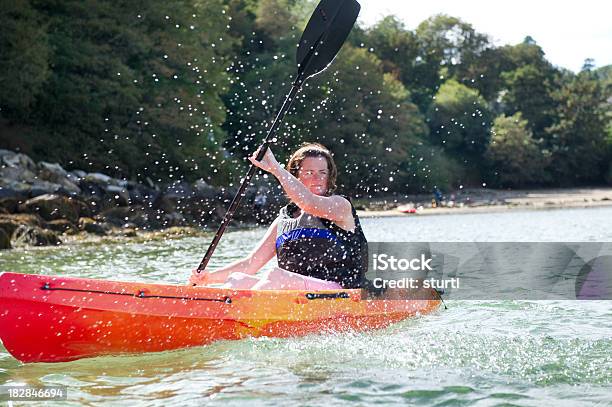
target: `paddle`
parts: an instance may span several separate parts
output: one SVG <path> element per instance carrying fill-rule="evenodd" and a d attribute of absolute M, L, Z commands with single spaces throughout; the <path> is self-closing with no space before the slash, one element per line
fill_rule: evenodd
<path fill-rule="evenodd" d="M 296 78 L 288 95 L 269 129 L 256 158 L 261 161 L 273 136 L 285 115 L 291 106 L 295 97 L 307 79 L 323 71 L 330 65 L 349 34 L 356 20 L 360 10 L 360 4 L 355 0 L 321 0 L 312 15 L 303 33 L 298 46 L 296 57 L 298 70 Z M 251 165 L 228 209 L 205 255 L 197 269 L 198 273 L 205 269 L 225 230 L 240 203 L 246 188 L 256 171 L 258 167 Z"/>

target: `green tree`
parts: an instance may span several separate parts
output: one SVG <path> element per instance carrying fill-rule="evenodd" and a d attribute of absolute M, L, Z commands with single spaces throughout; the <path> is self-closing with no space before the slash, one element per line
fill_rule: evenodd
<path fill-rule="evenodd" d="M 454 80 L 449 80 L 442 85 L 436 95 L 433 103 L 428 114 L 429 124 L 431 130 L 430 137 L 436 143 L 442 145 L 445 149 L 462 157 L 476 158 L 484 152 L 489 142 L 491 121 L 491 115 L 486 102 L 477 92 Z"/>
<path fill-rule="evenodd" d="M 246 162 L 246 157 L 254 151 L 266 135 L 268 127 L 274 118 L 290 87 L 296 71 L 295 57 L 296 47 L 301 32 L 297 29 L 298 21 L 290 12 L 293 2 L 286 0 L 263 0 L 250 5 L 234 6 L 231 10 L 233 21 L 236 14 L 240 19 L 240 25 L 233 23 L 232 28 L 241 36 L 241 45 L 229 68 L 232 76 L 232 83 L 229 90 L 224 96 L 224 101 L 227 111 L 227 118 L 223 126 L 228 135 L 224 145 L 239 161 Z M 286 120 L 281 130 L 288 128 Z"/>
<path fill-rule="evenodd" d="M 29 114 L 30 108 L 40 93 L 43 85 L 49 76 L 49 51 L 46 27 L 40 14 L 33 8 L 28 0 L 0 0 L 0 114 L 14 120 L 21 120 Z"/>
<path fill-rule="evenodd" d="M 425 140 L 427 131 L 422 115 L 411 101 L 412 96 L 402 81 L 413 77 L 412 65 L 420 47 L 414 34 L 406 30 L 395 18 L 387 18 L 373 29 L 364 31 L 356 28 L 331 68 L 307 83 L 279 131 L 278 143 L 275 152 L 281 160 L 301 142 L 315 140 L 323 142 L 335 152 L 343 174 L 341 180 L 349 190 L 369 193 L 409 189 L 414 191 L 429 188 L 436 182 L 440 185 L 449 183 L 452 177 L 446 154 L 437 147 L 433 147 Z M 284 10 L 290 9 L 295 18 L 284 17 L 271 26 L 279 35 L 269 35 L 265 20 L 274 17 L 265 10 L 278 8 L 278 0 L 268 0 L 251 7 L 234 7 L 232 12 L 240 16 L 241 25 L 246 28 L 240 29 L 244 50 L 233 65 L 234 83 L 225 98 L 228 114 L 225 126 L 229 135 L 225 146 L 237 156 L 244 157 L 252 152 L 260 142 L 287 92 L 295 71 L 294 61 L 295 47 L 300 29 L 316 4 L 305 12 L 304 4 L 285 4 Z M 412 51 L 413 61 L 404 54 Z"/>
<path fill-rule="evenodd" d="M 403 85 L 391 75 L 383 72 L 381 61 L 372 53 L 365 49 L 345 46 L 332 67 L 324 76 L 316 78 L 304 93 L 304 97 L 297 102 L 297 114 L 290 122 L 293 145 L 286 146 L 290 152 L 299 142 L 317 140 L 325 144 L 335 153 L 338 163 L 344 188 L 354 193 L 371 194 L 390 191 L 416 190 L 423 184 L 429 185 L 429 172 L 413 174 L 410 166 L 411 160 L 418 160 L 415 156 L 417 148 L 423 144 L 427 129 L 417 107 L 411 102 L 409 93 Z"/>
<path fill-rule="evenodd" d="M 500 47 L 489 46 L 481 52 L 478 56 L 460 65 L 458 69 L 457 80 L 471 87 L 478 89 L 481 95 L 502 114 L 503 110 L 497 106 L 500 101 L 500 96 L 507 92 L 510 86 L 502 74 L 510 75 L 518 69 L 529 65 L 539 72 L 541 76 L 545 78 L 549 84 L 555 83 L 556 70 L 545 58 L 543 51 L 531 37 L 526 37 L 524 41 L 516 45 L 507 45 Z"/>
<path fill-rule="evenodd" d="M 398 78 L 399 73 L 393 70 L 393 62 L 377 58 L 378 52 L 385 51 L 389 57 L 397 53 L 381 40 L 381 48 L 376 52 L 359 44 L 356 48 L 350 45 L 365 34 L 357 28 L 329 70 L 308 81 L 279 131 L 275 153 L 281 161 L 303 141 L 318 141 L 324 143 L 335 153 L 340 168 L 342 187 L 352 193 L 371 194 L 393 190 L 419 190 L 424 185 L 431 186 L 434 175 L 438 181 L 448 175 L 445 169 L 432 168 L 432 160 L 421 162 L 432 151 L 439 152 L 424 140 L 427 130 L 422 116 L 410 99 L 410 94 Z M 304 9 L 295 12 L 297 5 L 287 5 L 301 22 L 287 16 L 274 24 L 285 24 L 274 29 L 286 35 L 269 35 L 264 21 L 271 16 L 266 11 L 280 0 L 269 0 L 251 8 L 250 14 L 243 13 L 241 21 L 247 28 L 249 18 L 256 29 L 249 32 L 241 30 L 245 49 L 232 66 L 235 81 L 225 99 L 229 112 L 225 126 L 229 135 L 225 146 L 240 158 L 250 154 L 262 140 L 278 108 L 283 101 L 295 72 L 295 45 L 301 31 L 295 27 L 305 24 Z M 443 160 L 437 160 L 436 165 L 442 165 Z M 236 14 L 241 8 L 234 8 Z M 401 58 L 394 61 L 400 64 Z"/>
<path fill-rule="evenodd" d="M 541 150 L 541 142 L 534 140 L 527 121 L 523 119 L 522 113 L 518 112 L 509 117 L 504 115 L 496 117 L 491 130 L 492 136 L 485 155 L 492 172 L 490 184 L 502 187 L 518 187 L 542 183 L 545 178 L 544 170 L 549 158 L 547 152 Z"/>
<path fill-rule="evenodd" d="M 601 84 L 592 72 L 583 70 L 554 94 L 557 109 L 556 114 L 558 118 L 555 124 L 547 129 L 551 146 L 552 160 L 549 170 L 557 182 L 562 185 L 598 182 L 602 180 L 602 176 L 609 164 L 606 159 L 606 110 L 609 109 Z"/>
<path fill-rule="evenodd" d="M 511 115 L 517 112 L 522 112 L 523 116 L 529 123 L 532 130 L 536 137 L 540 137 L 544 134 L 544 130 L 551 125 L 554 119 L 554 114 L 555 102 L 552 95 L 554 88 L 554 78 L 550 76 L 550 71 L 542 70 L 536 66 L 529 64 L 520 67 L 512 71 L 502 73 L 502 78 L 505 82 L 506 92 L 502 98 L 502 102 L 506 113 Z"/>
<path fill-rule="evenodd" d="M 441 62 L 439 58 L 432 57 L 423 40 L 419 38 L 415 32 L 406 29 L 403 23 L 394 16 L 387 16 L 375 25 L 364 32 L 359 46 L 367 49 L 374 53 L 381 61 L 383 70 L 401 81 L 410 92 L 411 99 L 419 108 L 422 113 L 426 112 L 438 87 L 443 82 L 440 76 Z"/>
<path fill-rule="evenodd" d="M 418 97 L 414 100 L 421 106 L 423 113 L 428 110 L 433 97 L 442 83 L 449 78 L 462 78 L 463 67 L 468 66 L 479 60 L 481 55 L 490 45 L 487 36 L 476 32 L 471 25 L 455 17 L 439 14 L 424 21 L 416 28 L 416 34 L 420 47 L 414 74 L 422 85 Z"/>
<path fill-rule="evenodd" d="M 142 65 L 139 69 L 143 86 L 143 100 L 146 104 L 142 117 L 136 122 L 139 134 L 147 136 L 151 147 L 148 171 L 158 166 L 161 173 L 176 180 L 177 175 L 189 174 L 191 178 L 204 177 L 210 181 L 227 182 L 227 170 L 229 166 L 222 145 L 226 137 L 222 127 L 226 117 L 226 110 L 221 96 L 229 90 L 230 78 L 226 70 L 232 58 L 236 40 L 226 27 L 232 21 L 222 0 L 189 0 L 164 2 L 159 1 L 147 3 L 146 9 L 138 7 L 143 24 L 138 28 L 147 40 L 144 54 L 140 55 Z M 159 166 L 156 162 L 165 163 Z"/>
<path fill-rule="evenodd" d="M 27 136 L 33 145 L 32 153 L 36 159 L 55 160 L 69 167 L 105 172 L 120 176 L 151 176 L 157 179 L 175 179 L 186 174 L 212 176 L 210 166 L 220 166 L 223 162 L 220 145 L 224 134 L 220 127 L 225 118 L 225 109 L 219 95 L 226 92 L 229 78 L 225 70 L 233 42 L 232 36 L 226 35 L 228 20 L 222 1 L 185 0 L 178 2 L 153 1 L 139 4 L 125 1 L 93 0 L 44 1 L 32 0 L 32 7 L 40 17 L 42 27 L 47 27 L 49 74 L 32 102 L 31 112 L 21 122 L 33 129 Z M 13 22 L 19 26 L 25 23 L 13 15 Z"/>
<path fill-rule="evenodd" d="M 289 0 L 259 0 L 257 4 L 255 26 L 268 36 L 272 40 L 280 43 L 289 38 L 296 38 L 292 35 L 295 28 L 296 18 L 292 12 L 291 8 L 293 1 Z"/>
<path fill-rule="evenodd" d="M 612 184 L 612 65 L 608 65 L 600 68 L 595 71 L 595 75 L 600 81 L 606 100 L 604 107 L 606 111 L 607 133 L 607 137 L 606 141 L 607 147 L 607 157 L 606 161 L 609 163 L 606 175 L 606 181 L 610 184 Z"/>
<path fill-rule="evenodd" d="M 456 67 L 462 64 L 468 63 L 478 57 L 489 45 L 489 41 L 486 35 L 476 32 L 472 26 L 458 18 L 440 14 L 427 19 L 418 26 L 416 32 L 427 53 L 427 57 L 440 61 L 441 65 L 448 67 L 448 71 L 450 75 L 454 75 Z"/>
<path fill-rule="evenodd" d="M 359 36 L 363 46 L 376 54 L 383 61 L 383 69 L 396 77 L 410 90 L 412 99 L 423 113 L 427 112 L 439 87 L 448 78 L 458 74 L 462 65 L 471 64 L 489 45 L 487 37 L 478 33 L 468 24 L 457 18 L 444 15 L 436 15 L 421 23 L 414 32 L 406 29 L 403 23 L 393 16 L 387 16 Z"/>
<path fill-rule="evenodd" d="M 597 69 L 594 72 L 595 76 L 601 83 L 604 93 L 608 99 L 608 103 L 612 103 L 612 65 L 608 65 Z"/>
<path fill-rule="evenodd" d="M 364 40 L 368 43 L 363 45 L 372 51 L 382 61 L 382 67 L 385 72 L 390 73 L 407 87 L 414 89 L 419 87 L 419 79 L 415 73 L 415 69 L 418 64 L 420 47 L 417 37 L 413 32 L 406 29 L 403 23 L 394 16 L 387 16 L 364 33 Z"/>

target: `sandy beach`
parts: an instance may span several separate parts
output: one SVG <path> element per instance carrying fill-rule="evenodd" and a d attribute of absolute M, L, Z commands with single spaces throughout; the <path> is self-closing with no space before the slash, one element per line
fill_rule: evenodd
<path fill-rule="evenodd" d="M 454 201 L 448 197 L 438 207 L 432 207 L 431 197 L 424 195 L 401 198 L 390 198 L 383 200 L 373 201 L 370 209 L 358 210 L 359 216 L 366 218 L 404 216 L 414 216 L 497 212 L 513 210 L 538 210 L 549 209 L 612 206 L 612 188 L 606 187 L 599 188 L 584 188 L 533 190 L 467 190 L 454 194 Z M 404 213 L 410 210 L 414 212 Z"/>

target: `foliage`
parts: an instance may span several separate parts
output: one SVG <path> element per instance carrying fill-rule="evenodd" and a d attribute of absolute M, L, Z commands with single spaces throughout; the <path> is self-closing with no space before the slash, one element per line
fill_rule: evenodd
<path fill-rule="evenodd" d="M 528 122 L 533 133 L 537 136 L 543 135 L 545 129 L 551 125 L 554 119 L 552 113 L 555 106 L 555 102 L 552 97 L 553 87 L 552 79 L 548 73 L 540 69 L 534 65 L 528 64 L 520 67 L 512 71 L 502 73 L 501 76 L 505 83 L 506 91 L 502 99 L 504 110 L 506 114 L 513 114 L 517 112 L 521 112 Z"/>
<path fill-rule="evenodd" d="M 45 26 L 42 22 L 42 17 L 31 5 L 28 0 L 0 0 L 0 7 L 0 106 L 4 112 L 22 118 L 30 112 L 30 108 L 40 93 L 44 82 L 48 79 L 50 72 L 48 64 L 49 55 L 48 38 Z"/>
<path fill-rule="evenodd" d="M 58 161 L 68 166 L 132 177 L 175 178 L 174 173 L 201 175 L 210 175 L 209 165 L 219 166 L 219 160 L 214 160 L 211 155 L 219 156 L 223 135 L 220 128 L 226 117 L 219 94 L 226 90 L 227 75 L 223 66 L 232 38 L 225 35 L 227 20 L 221 1 L 191 1 L 171 2 L 153 1 L 142 4 L 96 0 L 70 1 L 32 1 L 32 8 L 41 16 L 46 28 L 48 67 L 52 68 L 31 106 L 31 111 L 2 110 L 3 116 L 13 121 L 20 120 L 36 129 L 27 135 L 34 140 L 32 153 L 35 158 Z"/>
<path fill-rule="evenodd" d="M 295 47 L 316 0 L 191 0 L 134 2 L 123 0 L 0 0 L 0 148 L 18 147 L 38 160 L 58 161 L 69 169 L 79 168 L 134 179 L 172 180 L 203 178 L 220 185 L 238 179 L 246 167 L 246 157 L 260 144 L 295 76 Z M 391 15 L 370 27 L 356 27 L 331 68 L 309 81 L 297 98 L 277 136 L 275 152 L 281 160 L 303 141 L 320 141 L 334 151 L 341 171 L 340 181 L 348 194 L 430 191 L 434 186 L 445 188 L 480 185 L 484 179 L 501 186 L 544 185 L 573 185 L 604 182 L 612 169 L 612 67 L 594 68 L 590 59 L 578 75 L 551 65 L 541 48 L 531 36 L 519 44 L 497 46 L 468 23 L 452 16 L 434 15 L 411 30 Z"/>
<path fill-rule="evenodd" d="M 541 150 L 541 141 L 534 139 L 527 120 L 523 119 L 522 114 L 518 112 L 509 117 L 504 115 L 495 118 L 491 132 L 491 141 L 487 148 L 485 156 L 489 162 L 492 175 L 490 184 L 502 187 L 519 187 L 534 184 L 544 179 L 544 172 L 549 156 L 546 151 Z"/>
<path fill-rule="evenodd" d="M 308 97 L 304 98 L 301 104 L 307 123 L 311 123 L 295 141 L 320 140 L 334 152 L 341 166 L 346 189 L 369 194 L 394 190 L 416 189 L 418 184 L 427 183 L 427 174 L 419 174 L 416 180 L 405 164 L 414 158 L 415 148 L 424 142 L 427 131 L 424 120 L 417 107 L 410 101 L 409 93 L 401 83 L 391 75 L 383 72 L 381 61 L 372 53 L 365 49 L 347 46 L 340 54 L 331 71 L 316 80 L 307 91 Z"/>
<path fill-rule="evenodd" d="M 554 95 L 557 107 L 557 122 L 547 130 L 552 150 L 552 161 L 550 171 L 556 181 L 562 185 L 574 185 L 582 183 L 591 183 L 602 179 L 608 163 L 606 160 L 606 112 L 609 108 L 601 84 L 591 71 L 582 71 L 560 89 Z"/>
<path fill-rule="evenodd" d="M 441 144 L 446 149 L 460 155 L 471 154 L 483 154 L 489 142 L 489 132 L 491 117 L 486 101 L 474 90 L 454 80 L 448 80 L 440 88 L 430 109 L 429 117 L 432 139 Z"/>

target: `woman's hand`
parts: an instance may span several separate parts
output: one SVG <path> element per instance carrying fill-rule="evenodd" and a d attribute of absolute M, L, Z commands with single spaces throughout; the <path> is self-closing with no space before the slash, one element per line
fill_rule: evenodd
<path fill-rule="evenodd" d="M 261 146 L 250 158 L 249 156 L 249 161 L 254 165 L 276 176 L 278 170 L 282 168 L 278 162 L 275 158 L 271 150 L 266 147 L 267 149 L 265 154 L 261 161 L 257 161 L 256 158 L 261 148 Z"/>
<path fill-rule="evenodd" d="M 190 285 L 196 285 L 201 286 L 205 285 L 210 284 L 210 273 L 205 270 L 198 272 L 198 270 L 193 270 L 189 280 Z"/>

